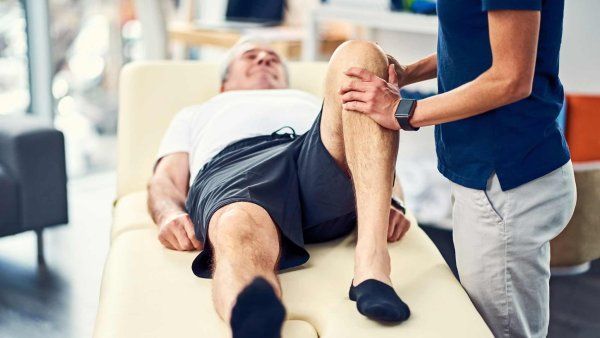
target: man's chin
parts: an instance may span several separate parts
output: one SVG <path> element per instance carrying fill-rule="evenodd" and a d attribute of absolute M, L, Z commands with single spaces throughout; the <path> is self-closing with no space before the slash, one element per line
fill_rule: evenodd
<path fill-rule="evenodd" d="M 259 85 L 252 89 L 259 90 L 268 90 L 281 89 L 285 89 L 281 87 L 273 84 L 265 84 L 263 85 Z"/>
<path fill-rule="evenodd" d="M 253 84 L 247 84 L 247 85 L 245 89 L 248 90 L 267 90 L 279 89 L 283 89 L 287 88 L 282 86 L 276 83 L 268 82 L 264 82 L 260 81 L 262 82 L 251 83 Z"/>
<path fill-rule="evenodd" d="M 255 90 L 284 89 L 288 88 L 287 85 L 283 85 L 280 83 L 265 79 L 266 80 L 252 81 L 247 81 L 243 83 L 238 86 L 232 85 L 234 86 L 227 86 L 223 91 L 237 90 Z"/>
<path fill-rule="evenodd" d="M 269 73 L 263 72 L 264 73 L 253 74 L 255 75 L 250 77 L 250 81 L 248 81 L 249 87 L 256 90 L 261 89 L 282 89 L 281 83 L 276 79 L 276 77 Z"/>

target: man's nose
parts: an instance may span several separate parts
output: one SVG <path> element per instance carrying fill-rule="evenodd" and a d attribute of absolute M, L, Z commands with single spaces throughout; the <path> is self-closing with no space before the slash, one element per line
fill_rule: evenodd
<path fill-rule="evenodd" d="M 270 54 L 266 52 L 260 52 L 257 57 L 256 60 L 257 64 L 261 65 L 264 64 L 268 66 L 272 62 L 272 58 Z"/>

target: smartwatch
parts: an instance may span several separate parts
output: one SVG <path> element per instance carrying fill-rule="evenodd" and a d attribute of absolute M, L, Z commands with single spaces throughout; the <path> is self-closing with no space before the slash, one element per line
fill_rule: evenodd
<path fill-rule="evenodd" d="M 403 99 L 401 98 L 394 114 L 402 130 L 409 131 L 416 131 L 420 129 L 412 126 L 409 122 L 415 110 L 417 104 L 417 100 L 411 99 Z"/>
<path fill-rule="evenodd" d="M 391 201 L 391 205 L 402 212 L 402 214 L 406 214 L 406 209 L 401 199 L 392 196 Z"/>

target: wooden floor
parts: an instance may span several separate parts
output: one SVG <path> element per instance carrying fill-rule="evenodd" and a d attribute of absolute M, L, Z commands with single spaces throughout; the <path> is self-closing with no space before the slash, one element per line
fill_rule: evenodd
<path fill-rule="evenodd" d="M 111 203 L 115 193 L 115 173 L 107 172 L 71 180 L 68 189 L 70 223 L 66 226 L 62 226 L 45 230 L 44 234 L 46 261 L 46 268 L 39 268 L 36 262 L 36 238 L 32 232 L 0 238 L 0 338 L 16 337 L 21 338 L 80 338 L 91 337 L 97 308 L 101 274 L 109 245 L 109 231 L 111 219 Z"/>
<path fill-rule="evenodd" d="M 47 265 L 40 269 L 36 263 L 35 238 L 32 232 L 0 239 L 0 338 L 42 338 L 76 338 L 91 337 L 97 307 L 101 275 L 109 244 L 109 233 L 115 177 L 113 171 L 73 180 L 69 183 L 70 225 L 47 230 L 45 236 Z M 595 261 L 590 272 L 580 276 L 551 278 L 551 321 L 549 338 L 600 338 L 600 261 Z M 442 230 L 425 228 L 452 267 L 453 265 L 453 249 L 450 232 Z"/>

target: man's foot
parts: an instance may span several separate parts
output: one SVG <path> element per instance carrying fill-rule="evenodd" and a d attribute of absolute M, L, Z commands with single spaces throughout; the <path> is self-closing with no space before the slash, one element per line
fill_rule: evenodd
<path fill-rule="evenodd" d="M 409 307 L 403 302 L 390 285 L 374 279 L 369 279 L 355 286 L 351 284 L 349 292 L 349 297 L 352 301 L 356 301 L 358 311 L 365 316 L 374 320 L 388 322 L 402 322 L 409 318 L 410 314 Z"/>
<path fill-rule="evenodd" d="M 286 311 L 283 305 L 277 296 L 272 286 L 264 278 L 256 277 L 249 285 L 244 288 L 238 296 L 232 311 L 230 323 L 233 334 L 233 338 L 280 338 L 281 334 L 281 330 L 285 316 Z"/>
<path fill-rule="evenodd" d="M 391 261 L 387 247 L 380 249 L 367 246 L 357 246 L 356 251 L 354 278 L 349 290 L 349 298 L 357 303 L 357 308 L 360 313 L 371 319 L 380 321 L 391 322 L 401 322 L 407 319 L 410 315 L 410 311 L 408 307 L 399 297 L 393 289 L 390 277 L 391 271 Z"/>
<path fill-rule="evenodd" d="M 387 248 L 387 242 L 382 247 L 373 249 L 372 247 L 364 246 L 357 246 L 355 252 L 354 285 L 355 286 L 369 279 L 375 279 L 391 286 L 391 281 L 390 277 L 391 271 L 391 261 L 388 249 Z"/>

